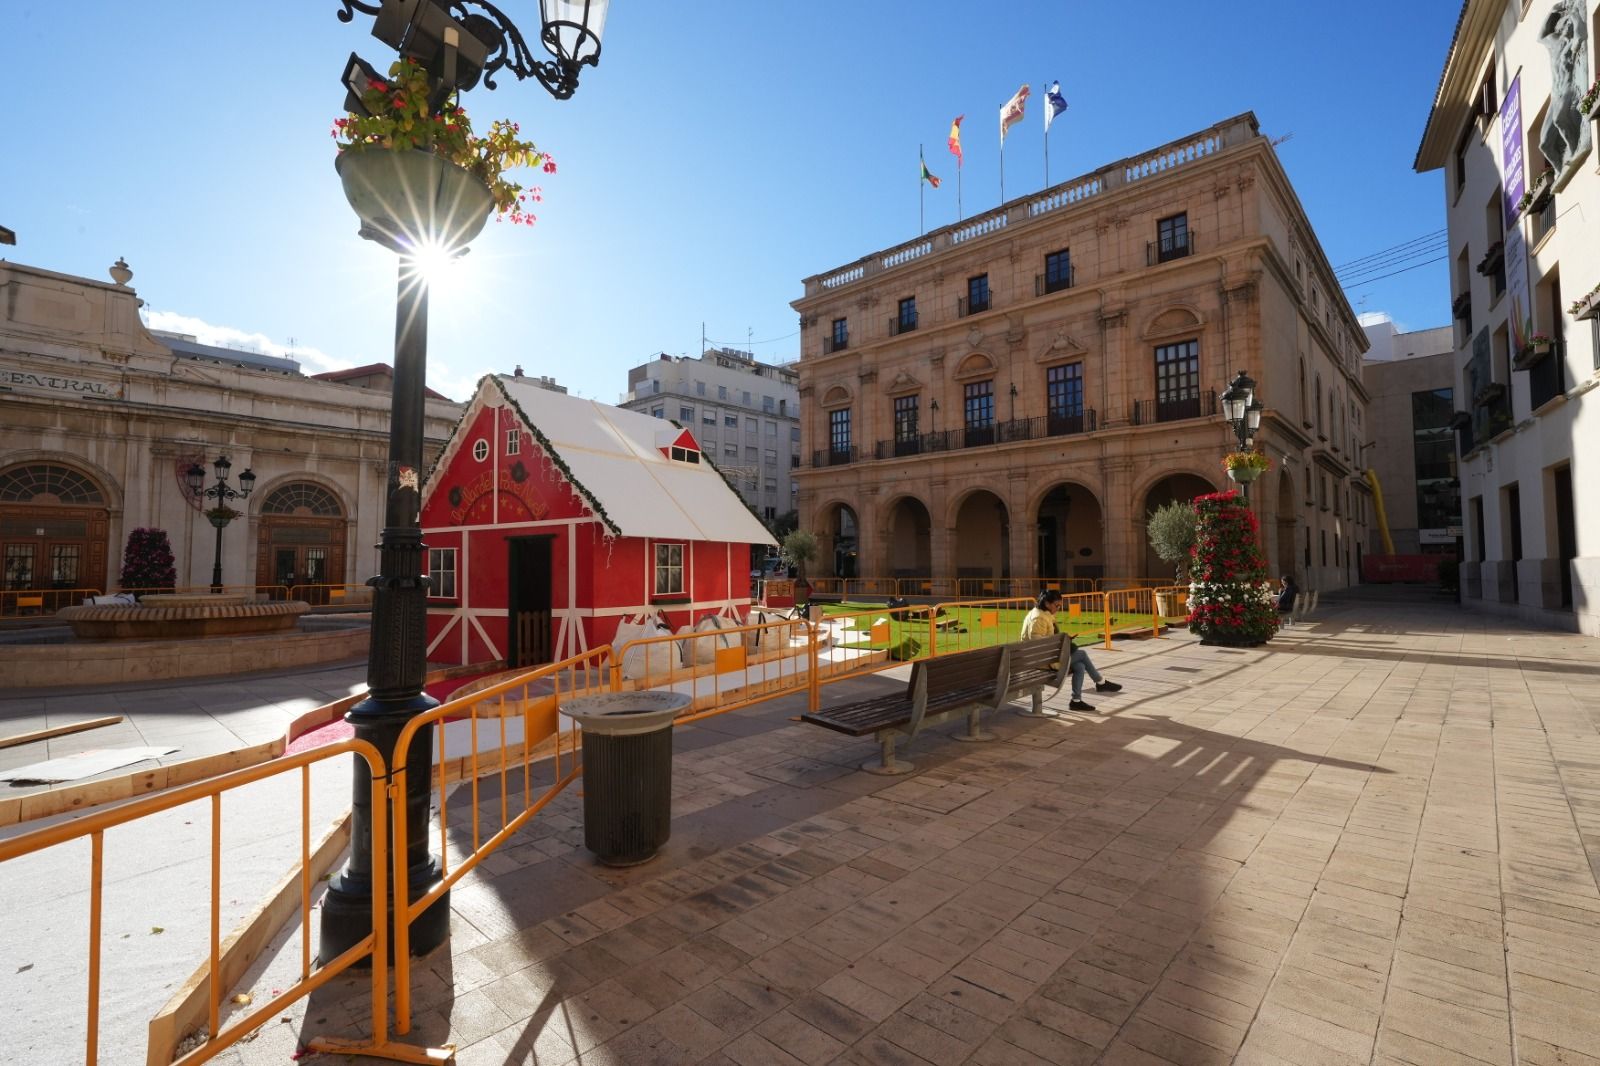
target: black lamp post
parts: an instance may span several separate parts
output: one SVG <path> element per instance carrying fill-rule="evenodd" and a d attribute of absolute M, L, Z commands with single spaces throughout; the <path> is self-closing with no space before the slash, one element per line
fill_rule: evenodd
<path fill-rule="evenodd" d="M 206 471 L 199 464 L 191 464 L 185 473 L 186 483 L 194 499 L 208 499 L 217 501 L 216 506 L 204 512 L 215 530 L 215 548 L 211 592 L 216 595 L 222 591 L 221 547 L 223 530 L 239 514 L 225 505 L 227 501 L 247 498 L 253 489 L 257 477 L 248 467 L 238 476 L 239 487 L 236 491 L 227 483 L 232 462 L 225 456 L 220 456 L 212 463 L 216 476 L 216 484 L 205 488 Z"/>
<path fill-rule="evenodd" d="M 1222 396 L 1223 416 L 1235 433 L 1240 452 L 1249 450 L 1259 429 L 1264 408 L 1255 395 L 1255 382 L 1242 369 L 1236 375 Z M 1249 478 L 1238 480 L 1243 495 L 1248 497 Z"/>
<path fill-rule="evenodd" d="M 356 735 L 390 757 L 407 722 L 439 705 L 425 693 L 427 578 L 422 575 L 425 548 L 419 524 L 428 302 L 427 279 L 418 268 L 410 235 L 441 245 L 451 255 L 463 254 L 465 242 L 443 228 L 427 202 L 399 230 L 364 225 L 360 234 L 399 253 L 395 351 L 385 521 L 380 542 L 380 573 L 367 582 L 374 590 L 368 673 L 369 696 L 346 714 Z M 482 82 L 494 89 L 494 73 L 507 69 L 520 80 L 533 76 L 559 100 L 573 95 L 581 66 L 597 64 L 608 0 L 541 0 L 541 42 L 554 59 L 536 63 L 516 27 L 488 0 L 341 0 L 340 21 L 350 22 L 355 10 L 375 16 L 373 35 L 428 70 L 434 89 L 429 98 L 436 109 L 451 94 Z M 331 880 L 322 908 L 318 956 L 327 962 L 365 937 L 372 927 L 371 772 L 365 760 L 354 759 L 351 846 L 349 861 Z M 428 823 L 432 759 L 432 729 L 418 731 L 406 754 L 407 839 L 391 844 L 405 853 L 408 886 L 391 886 L 389 900 L 420 898 L 442 881 L 439 865 L 428 849 Z M 412 924 L 409 941 L 413 954 L 425 954 L 449 937 L 449 897 L 446 891 Z M 373 69 L 353 53 L 341 79 L 350 91 L 346 107 L 356 108 Z"/>

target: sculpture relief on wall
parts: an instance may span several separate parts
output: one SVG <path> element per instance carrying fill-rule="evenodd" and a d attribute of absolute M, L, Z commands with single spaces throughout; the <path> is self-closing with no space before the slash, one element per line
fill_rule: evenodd
<path fill-rule="evenodd" d="M 1540 150 L 1559 176 L 1589 150 L 1592 138 L 1589 119 L 1579 109 L 1579 102 L 1589 87 L 1588 34 L 1584 0 L 1557 0 L 1541 27 L 1540 39 L 1549 53 L 1551 65 L 1551 100 L 1539 137 Z"/>

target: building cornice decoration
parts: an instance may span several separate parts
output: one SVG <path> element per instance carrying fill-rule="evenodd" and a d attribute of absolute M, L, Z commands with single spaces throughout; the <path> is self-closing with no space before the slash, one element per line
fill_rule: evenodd
<path fill-rule="evenodd" d="M 1108 327 L 1125 324 L 1128 312 L 1124 306 L 1123 308 L 1102 308 L 1099 313 L 1098 319 L 1102 326 Z"/>
<path fill-rule="evenodd" d="M 995 375 L 999 369 L 996 361 L 985 352 L 974 352 L 964 358 L 957 367 L 953 375 L 955 380 L 962 381 L 980 380 Z"/>
<path fill-rule="evenodd" d="M 975 326 L 968 330 L 966 341 L 969 347 L 976 348 L 980 346 L 984 338 L 984 332 L 979 328 Z"/>
<path fill-rule="evenodd" d="M 918 391 L 923 388 L 923 383 L 906 370 L 902 369 L 886 387 L 883 391 L 888 395 L 902 395 Z"/>
<path fill-rule="evenodd" d="M 1142 339 L 1151 341 L 1192 335 L 1204 327 L 1207 321 L 1206 317 L 1198 308 L 1186 303 L 1173 303 L 1165 306 L 1152 316 L 1141 334 Z"/>
<path fill-rule="evenodd" d="M 1035 356 L 1035 362 L 1042 364 L 1059 363 L 1087 354 L 1087 349 L 1063 328 L 1056 328 L 1049 344 Z"/>
<path fill-rule="evenodd" d="M 876 382 L 878 374 L 876 368 L 870 368 L 862 370 L 858 374 L 858 381 L 863 385 L 869 385 Z"/>
<path fill-rule="evenodd" d="M 801 328 L 806 329 L 810 328 L 816 325 L 819 317 L 815 311 L 800 315 L 800 322 Z"/>
<path fill-rule="evenodd" d="M 841 384 L 834 384 L 825 391 L 821 400 L 821 405 L 826 409 L 847 406 L 852 402 L 852 394 L 848 388 Z"/>

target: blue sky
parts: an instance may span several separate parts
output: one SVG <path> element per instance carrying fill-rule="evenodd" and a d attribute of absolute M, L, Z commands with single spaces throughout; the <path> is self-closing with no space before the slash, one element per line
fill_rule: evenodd
<path fill-rule="evenodd" d="M 523 368 L 614 403 L 631 367 L 659 352 L 698 353 L 702 334 L 781 362 L 799 354 L 794 300 L 804 278 L 917 235 L 917 144 L 945 186 L 926 195 L 928 228 L 956 220 L 954 160 L 943 147 L 951 118 L 964 112 L 966 215 L 998 205 L 997 110 L 1024 80 L 1034 87 L 1026 119 L 1007 139 L 1006 195 L 1042 188 L 1041 85 L 1058 78 L 1071 107 L 1052 129 L 1050 177 L 1057 182 L 1251 109 L 1269 136 L 1294 135 L 1278 151 L 1335 267 L 1443 228 L 1442 173 L 1413 174 L 1411 165 L 1459 9 L 1458 0 L 1354 0 L 1335 7 L 1252 0 L 1218 3 L 871 2 L 822 6 L 792 2 L 615 0 L 598 69 L 585 69 L 576 97 L 563 103 L 510 76 L 465 98 L 478 122 L 511 117 L 558 161 L 533 229 L 491 225 L 431 305 L 429 384 L 459 399 L 481 373 Z M 0 222 L 19 234 L 11 260 L 97 278 L 124 255 L 157 324 L 199 333 L 203 339 L 253 338 L 264 351 L 294 346 L 310 371 L 391 359 L 396 269 L 392 255 L 361 239 L 338 187 L 328 129 L 344 98 L 337 79 L 351 50 L 384 68 L 392 57 L 370 34 L 371 18 L 337 21 L 338 0 L 281 0 L 277 3 L 6 0 L 0 9 L 10 85 L 26 87 L 9 111 L 0 175 Z M 1448 265 L 1440 261 L 1351 292 L 1358 312 L 1387 312 L 1408 329 L 1448 323 Z M 535 0 L 499 0 L 531 36 L 539 22 Z"/>

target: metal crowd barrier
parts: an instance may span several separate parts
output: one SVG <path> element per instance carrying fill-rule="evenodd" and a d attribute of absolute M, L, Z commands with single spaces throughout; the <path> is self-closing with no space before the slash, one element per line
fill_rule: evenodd
<path fill-rule="evenodd" d="M 104 595 L 98 588 L 75 588 L 71 589 L 34 589 L 0 590 L 0 616 L 21 616 L 29 612 L 40 615 L 51 614 L 64 607 L 79 605 L 85 597 Z"/>

